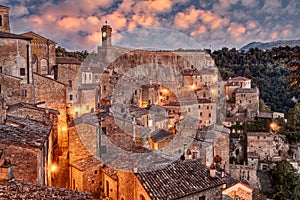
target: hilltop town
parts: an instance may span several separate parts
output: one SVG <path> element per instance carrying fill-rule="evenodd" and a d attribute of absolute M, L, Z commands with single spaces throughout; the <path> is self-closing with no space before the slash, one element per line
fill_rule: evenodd
<path fill-rule="evenodd" d="M 125 200 L 176 199 L 259 199 L 263 196 L 271 197 L 274 192 L 269 172 L 280 160 L 287 160 L 300 173 L 298 144 L 291 145 L 284 136 L 278 133 L 281 125 L 286 123 L 285 114 L 277 111 L 267 112 L 259 108 L 260 91 L 258 87 L 254 87 L 249 78 L 238 76 L 222 80 L 212 57 L 205 51 L 152 51 L 129 49 L 112 45 L 112 27 L 105 23 L 101 28 L 101 45 L 82 62 L 74 58 L 57 56 L 55 51 L 57 43 L 33 31 L 17 35 L 11 32 L 9 18 L 9 7 L 0 5 L 0 158 L 0 198 L 7 199 L 19 198 L 32 199 L 100 199 Z"/>

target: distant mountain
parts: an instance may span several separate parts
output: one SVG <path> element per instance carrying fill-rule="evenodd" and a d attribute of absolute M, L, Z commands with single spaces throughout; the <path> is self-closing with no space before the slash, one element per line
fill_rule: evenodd
<path fill-rule="evenodd" d="M 251 48 L 258 48 L 264 50 L 271 49 L 275 47 L 284 46 L 282 47 L 288 46 L 292 47 L 296 46 L 300 46 L 300 39 L 296 40 L 281 40 L 270 42 L 263 43 L 261 42 L 252 42 L 242 47 L 240 50 L 244 50 L 246 51 L 250 49 Z"/>

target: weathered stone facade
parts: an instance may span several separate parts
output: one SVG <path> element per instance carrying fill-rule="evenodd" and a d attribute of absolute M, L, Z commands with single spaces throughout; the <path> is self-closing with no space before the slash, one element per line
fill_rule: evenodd
<path fill-rule="evenodd" d="M 257 176 L 257 170 L 256 166 L 242 165 L 229 164 L 229 175 L 233 178 L 237 180 L 242 180 L 248 182 L 251 187 L 256 188 L 260 188 L 259 182 Z"/>
<path fill-rule="evenodd" d="M 31 40 L 32 60 L 32 71 L 40 74 L 47 75 L 52 75 L 54 74 L 54 70 L 53 65 L 54 67 L 56 60 L 55 55 L 55 50 L 56 44 L 55 42 L 48 39 L 31 31 L 26 33 L 24 33 L 20 35 L 28 37 L 30 38 L 34 38 Z"/>
<path fill-rule="evenodd" d="M 2 5 L 0 5 L 0 31 L 6 32 L 10 33 L 9 15 L 9 12 L 10 8 Z"/>
<path fill-rule="evenodd" d="M 281 136 L 276 134 L 264 132 L 248 132 L 247 135 L 247 151 L 248 153 L 253 152 L 257 153 L 259 157 L 259 160 L 272 160 L 273 157 L 282 156 L 286 156 L 289 148 L 288 144 L 286 144 Z"/>
<path fill-rule="evenodd" d="M 64 84 L 50 78 L 42 76 L 36 73 L 34 73 L 34 79 L 36 90 L 36 101 L 39 102 L 45 102 L 45 107 L 53 109 L 59 111 L 58 124 L 59 124 L 58 135 L 58 142 L 60 147 L 68 147 L 68 131 L 66 117 L 66 87 Z"/>

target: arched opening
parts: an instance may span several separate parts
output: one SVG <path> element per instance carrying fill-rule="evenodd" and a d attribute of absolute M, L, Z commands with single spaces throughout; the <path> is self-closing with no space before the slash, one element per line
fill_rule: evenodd
<path fill-rule="evenodd" d="M 32 71 L 38 73 L 38 59 L 36 55 L 34 54 L 33 53 L 32 60 Z"/>
<path fill-rule="evenodd" d="M 48 63 L 47 59 L 44 59 L 44 57 L 41 61 L 41 74 L 42 74 L 45 75 L 43 74 L 48 74 Z"/>

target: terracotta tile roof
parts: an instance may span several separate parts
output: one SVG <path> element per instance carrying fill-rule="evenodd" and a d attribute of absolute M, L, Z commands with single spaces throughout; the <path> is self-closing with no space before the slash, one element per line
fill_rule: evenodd
<path fill-rule="evenodd" d="M 67 190 L 67 189 L 58 188 L 36 185 L 32 184 L 18 181 L 8 181 L 10 182 L 4 181 L 6 182 L 0 182 L 0 199 L 29 199 L 50 200 L 48 199 L 57 200 L 62 200 L 60 199 L 69 200 L 80 200 L 84 199 L 86 200 L 90 200 L 95 199 L 89 194 L 84 192 Z"/>
<path fill-rule="evenodd" d="M 56 57 L 56 64 L 79 64 L 80 66 L 81 62 L 80 61 L 72 57 Z"/>
<path fill-rule="evenodd" d="M 189 69 L 184 69 L 182 73 L 183 76 L 191 76 L 196 75 L 194 76 L 199 75 L 201 74 L 196 68 L 195 70 Z"/>
<path fill-rule="evenodd" d="M 154 131 L 151 134 L 151 138 L 154 142 L 158 142 L 172 136 L 173 135 L 172 132 L 162 129 L 158 129 Z"/>
<path fill-rule="evenodd" d="M 86 157 L 79 160 L 77 160 L 69 164 L 71 165 L 78 169 L 79 170 L 83 171 L 89 168 L 97 165 L 101 166 L 102 165 L 102 161 L 99 159 L 93 156 L 88 156 L 90 157 Z"/>
<path fill-rule="evenodd" d="M 37 121 L 29 119 L 17 117 L 9 116 L 7 116 L 6 124 L 4 125 L 0 125 L 0 142 L 15 144 L 20 145 L 30 146 L 36 148 L 42 148 L 46 140 L 48 139 L 52 125 L 45 125 L 44 123 Z"/>
<path fill-rule="evenodd" d="M 178 160 L 170 164 L 163 166 L 159 169 L 151 171 L 140 173 L 136 173 L 137 177 L 151 198 L 155 200 L 162 199 L 177 199 L 212 188 L 220 186 L 225 183 L 220 177 L 212 178 L 209 175 L 209 169 L 203 164 L 198 160 Z"/>
<path fill-rule="evenodd" d="M 32 38 L 24 36 L 11 33 L 4 32 L 0 31 L 0 38 L 4 38 L 19 39 L 28 40 L 32 40 Z"/>
<path fill-rule="evenodd" d="M 37 42 L 41 41 L 45 43 L 51 43 L 55 45 L 57 44 L 57 43 L 53 41 L 38 34 L 32 31 L 30 31 L 25 33 L 19 34 L 22 36 L 29 37 L 33 39 L 32 43 L 33 42 Z"/>
<path fill-rule="evenodd" d="M 38 107 L 36 105 L 32 104 L 25 103 L 21 102 L 23 103 L 12 104 L 14 105 L 9 105 L 7 110 L 8 112 L 21 108 L 26 108 L 38 110 L 47 110 L 52 113 L 59 114 L 59 111 L 53 109 Z"/>

